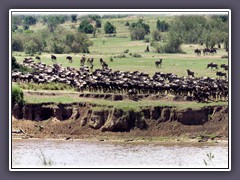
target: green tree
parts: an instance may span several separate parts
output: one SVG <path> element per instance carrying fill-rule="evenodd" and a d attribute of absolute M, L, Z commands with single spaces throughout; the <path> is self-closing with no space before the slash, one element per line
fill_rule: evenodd
<path fill-rule="evenodd" d="M 159 31 L 164 32 L 168 31 L 169 27 L 169 25 L 166 21 L 162 20 L 164 21 L 157 20 L 156 26 Z"/>
<path fill-rule="evenodd" d="M 131 23 L 131 25 L 129 27 L 131 35 L 131 40 L 143 40 L 145 36 L 146 35 L 150 33 L 150 29 L 149 25 L 144 23 L 142 19 L 139 19 L 137 23 L 133 22 L 135 23 Z"/>
<path fill-rule="evenodd" d="M 104 28 L 105 34 L 109 34 L 116 33 L 116 27 L 113 25 L 108 21 L 107 21 L 104 26 Z"/>
<path fill-rule="evenodd" d="M 96 26 L 97 28 L 101 28 L 101 20 L 100 19 L 96 19 Z"/>
<path fill-rule="evenodd" d="M 63 24 L 65 21 L 65 16 L 47 16 L 43 18 L 44 22 L 47 23 L 47 26 L 50 31 L 50 32 L 54 32 L 58 26 L 59 24 Z"/>
<path fill-rule="evenodd" d="M 24 44 L 24 52 L 27 54 L 36 54 L 34 53 L 38 52 L 38 45 L 32 40 L 27 42 Z"/>
<path fill-rule="evenodd" d="M 18 28 L 19 27 L 15 24 L 13 24 L 12 27 L 12 32 L 15 32 Z"/>
<path fill-rule="evenodd" d="M 71 15 L 71 22 L 72 22 L 76 23 L 77 21 L 77 15 Z"/>
<path fill-rule="evenodd" d="M 143 40 L 146 34 L 146 32 L 144 28 L 142 27 L 136 27 L 131 30 L 131 35 L 130 33 L 131 40 Z"/>
<path fill-rule="evenodd" d="M 156 30 L 152 32 L 152 39 L 155 41 L 161 41 L 162 40 L 162 36 L 160 32 L 157 30 Z"/>
<path fill-rule="evenodd" d="M 12 109 L 16 104 L 23 105 L 24 103 L 24 96 L 23 91 L 18 87 L 20 86 L 14 85 L 12 87 Z"/>
<path fill-rule="evenodd" d="M 23 34 L 22 36 L 20 33 L 15 33 L 17 34 L 14 33 L 12 37 L 12 50 L 15 51 L 23 51 L 23 45 L 25 41 L 24 40 Z"/>
<path fill-rule="evenodd" d="M 80 24 L 78 28 L 78 31 L 84 33 L 89 34 L 93 33 L 93 27 L 88 20 L 83 20 Z"/>
<path fill-rule="evenodd" d="M 143 20 L 144 19 L 139 19 L 137 23 L 133 22 L 135 23 L 131 23 L 131 25 L 129 27 L 130 31 L 135 29 L 138 28 L 144 28 L 146 34 L 149 34 L 150 32 L 150 26 L 149 25 L 144 23 Z"/>
<path fill-rule="evenodd" d="M 23 20 L 23 24 L 28 25 L 28 26 L 35 25 L 37 21 L 36 17 L 32 16 L 26 16 Z"/>

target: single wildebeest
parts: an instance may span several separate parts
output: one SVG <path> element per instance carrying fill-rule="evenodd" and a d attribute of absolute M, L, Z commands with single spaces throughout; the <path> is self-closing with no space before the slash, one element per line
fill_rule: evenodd
<path fill-rule="evenodd" d="M 197 48 L 197 50 L 196 48 L 194 52 L 198 55 L 201 55 L 201 50 Z"/>
<path fill-rule="evenodd" d="M 225 76 L 223 77 L 227 78 L 227 74 L 223 72 L 216 72 L 216 75 L 220 77 Z"/>
<path fill-rule="evenodd" d="M 51 59 L 52 61 L 56 61 L 57 59 L 58 58 L 54 55 L 51 55 Z"/>
<path fill-rule="evenodd" d="M 156 68 L 159 68 L 159 65 L 161 68 L 162 60 L 162 59 L 155 61 Z"/>
<path fill-rule="evenodd" d="M 211 48 L 209 52 L 211 54 L 217 53 L 216 49 L 215 48 Z"/>
<path fill-rule="evenodd" d="M 70 63 L 72 63 L 72 57 L 71 56 L 67 56 L 66 59 L 69 60 Z"/>
<path fill-rule="evenodd" d="M 35 59 L 40 60 L 42 59 L 38 56 L 36 56 Z"/>
<path fill-rule="evenodd" d="M 100 60 L 99 60 L 101 65 L 102 65 L 104 61 L 103 60 L 101 57 Z"/>
<path fill-rule="evenodd" d="M 188 76 L 190 76 L 194 77 L 194 72 L 189 70 L 188 68 L 187 70 Z"/>
<path fill-rule="evenodd" d="M 209 63 L 207 66 L 207 68 L 211 67 L 211 71 L 213 68 L 218 69 L 218 65 L 213 63 Z"/>
<path fill-rule="evenodd" d="M 80 65 L 83 66 L 84 66 L 86 59 L 85 55 L 84 54 L 80 60 Z"/>
<path fill-rule="evenodd" d="M 228 65 L 223 64 L 222 63 L 220 67 L 223 68 L 226 72 L 228 69 Z"/>
<path fill-rule="evenodd" d="M 210 49 L 209 48 L 205 48 L 204 47 L 203 52 L 204 55 L 210 52 Z"/>

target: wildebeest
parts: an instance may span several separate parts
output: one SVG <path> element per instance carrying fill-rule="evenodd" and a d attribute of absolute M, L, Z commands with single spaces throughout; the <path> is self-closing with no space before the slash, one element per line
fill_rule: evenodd
<path fill-rule="evenodd" d="M 156 68 L 159 68 L 159 64 L 161 68 L 162 60 L 163 59 L 158 59 L 160 60 L 155 61 Z"/>
<path fill-rule="evenodd" d="M 209 51 L 210 55 L 211 54 L 217 53 L 217 52 L 215 48 L 211 48 Z"/>
<path fill-rule="evenodd" d="M 80 60 L 80 65 L 83 66 L 84 66 L 86 59 L 85 55 L 84 54 Z"/>
<path fill-rule="evenodd" d="M 197 53 L 197 55 L 201 55 L 201 50 L 197 48 L 197 49 L 194 50 L 195 53 Z"/>
<path fill-rule="evenodd" d="M 103 60 L 101 57 L 99 61 L 101 65 L 102 65 L 104 61 Z"/>
<path fill-rule="evenodd" d="M 194 72 L 189 70 L 188 68 L 187 70 L 188 76 L 190 76 L 194 77 Z"/>
<path fill-rule="evenodd" d="M 72 63 L 72 57 L 71 56 L 67 56 L 66 59 L 69 60 L 70 63 Z"/>
<path fill-rule="evenodd" d="M 91 65 L 93 64 L 94 58 L 88 58 L 87 62 Z"/>
<path fill-rule="evenodd" d="M 51 59 L 52 61 L 56 61 L 57 59 L 58 58 L 54 55 L 51 55 Z"/>
<path fill-rule="evenodd" d="M 42 59 L 38 56 L 36 56 L 35 59 L 40 60 Z"/>
<path fill-rule="evenodd" d="M 214 63 L 210 62 L 212 63 L 207 64 L 207 68 L 211 67 L 211 71 L 213 68 L 218 69 L 218 65 Z"/>
<path fill-rule="evenodd" d="M 216 72 L 216 75 L 220 77 L 225 76 L 223 77 L 227 78 L 227 74 L 223 72 Z"/>
<path fill-rule="evenodd" d="M 203 52 L 204 55 L 210 52 L 210 49 L 209 48 L 205 48 L 204 47 Z"/>
<path fill-rule="evenodd" d="M 228 65 L 223 64 L 222 63 L 220 67 L 223 68 L 226 72 L 228 69 Z"/>

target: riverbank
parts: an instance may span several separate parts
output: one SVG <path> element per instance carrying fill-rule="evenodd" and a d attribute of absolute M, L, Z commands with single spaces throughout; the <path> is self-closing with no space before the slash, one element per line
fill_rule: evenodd
<path fill-rule="evenodd" d="M 140 108 L 137 110 L 127 109 L 123 109 L 107 106 L 97 106 L 90 103 L 71 103 L 67 104 L 51 103 L 44 103 L 32 104 L 28 103 L 23 106 L 16 106 L 13 108 L 12 127 L 12 137 L 26 139 L 30 138 L 51 139 L 61 139 L 68 140 L 77 139 L 98 141 L 135 142 L 204 142 L 217 143 L 228 140 L 228 106 L 208 106 L 195 109 L 188 108 L 186 109 L 181 109 L 169 106 L 152 106 Z"/>

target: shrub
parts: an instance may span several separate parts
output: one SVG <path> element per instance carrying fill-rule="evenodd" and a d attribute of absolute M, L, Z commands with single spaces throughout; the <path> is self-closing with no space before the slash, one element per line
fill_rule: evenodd
<path fill-rule="evenodd" d="M 163 20 L 164 21 L 157 20 L 156 26 L 159 31 L 163 32 L 168 31 L 169 27 L 169 24 L 167 23 Z"/>
<path fill-rule="evenodd" d="M 144 42 L 149 43 L 150 41 L 150 37 L 145 36 L 144 38 Z"/>
<path fill-rule="evenodd" d="M 142 27 L 138 27 L 136 28 L 135 28 L 131 30 L 131 40 L 143 40 L 146 34 L 146 32 L 144 28 Z"/>
<path fill-rule="evenodd" d="M 81 32 L 88 34 L 94 33 L 93 32 L 93 26 L 90 24 L 91 23 L 86 20 L 83 20 L 80 24 L 78 28 L 78 31 Z"/>
<path fill-rule="evenodd" d="M 24 97 L 23 92 L 20 88 L 19 86 L 15 85 L 13 85 L 12 90 L 12 106 L 13 108 L 15 104 L 18 104 L 23 105 L 24 103 Z"/>
<path fill-rule="evenodd" d="M 153 40 L 157 41 L 161 41 L 162 39 L 161 33 L 159 31 L 155 30 L 154 32 L 153 30 L 152 36 Z"/>
<path fill-rule="evenodd" d="M 96 26 L 97 28 L 101 28 L 101 20 L 100 19 L 96 19 Z"/>
<path fill-rule="evenodd" d="M 116 33 L 116 27 L 112 25 L 109 21 L 107 21 L 104 26 L 104 30 L 106 34 L 109 34 Z"/>
<path fill-rule="evenodd" d="M 35 42 L 31 40 L 31 41 L 25 43 L 24 46 L 24 52 L 27 54 L 35 54 L 38 50 L 38 46 Z"/>

